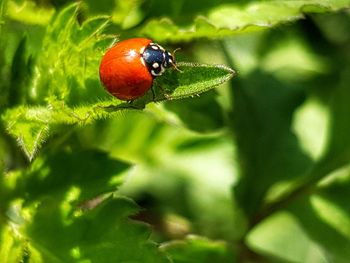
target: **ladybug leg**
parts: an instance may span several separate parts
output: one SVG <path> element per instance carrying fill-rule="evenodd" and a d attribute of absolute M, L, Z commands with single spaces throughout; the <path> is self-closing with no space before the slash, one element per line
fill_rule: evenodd
<path fill-rule="evenodd" d="M 158 87 L 159 89 L 162 94 L 167 100 L 171 100 L 172 98 L 171 99 L 171 94 L 168 93 L 161 85 L 157 85 L 157 89 Z M 152 97 L 152 101 L 154 101 L 155 103 L 156 99 L 156 98 L 154 86 L 151 87 Z"/>
<path fill-rule="evenodd" d="M 167 100 L 171 100 L 172 99 L 170 94 L 168 93 L 167 92 L 163 87 L 159 85 L 159 89 L 160 89 L 164 96 Z"/>

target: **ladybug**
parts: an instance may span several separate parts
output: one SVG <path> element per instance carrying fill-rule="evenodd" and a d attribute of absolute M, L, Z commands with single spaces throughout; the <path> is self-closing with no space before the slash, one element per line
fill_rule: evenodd
<path fill-rule="evenodd" d="M 142 96 L 152 87 L 154 78 L 163 74 L 166 68 L 172 67 L 176 68 L 176 63 L 173 55 L 158 44 L 152 42 L 152 40 L 144 38 L 134 38 L 118 42 L 107 51 L 101 60 L 99 72 L 101 81 L 109 93 L 121 100 L 130 101 Z"/>

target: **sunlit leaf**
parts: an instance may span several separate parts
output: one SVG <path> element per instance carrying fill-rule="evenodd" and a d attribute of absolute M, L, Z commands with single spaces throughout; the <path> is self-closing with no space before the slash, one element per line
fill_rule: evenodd
<path fill-rule="evenodd" d="M 161 19 L 155 19 L 146 24 L 140 32 L 158 41 L 168 41 L 172 42 L 187 41 L 200 38 L 221 38 L 227 36 L 265 29 L 279 24 L 288 22 L 303 18 L 304 13 L 321 12 L 334 11 L 343 8 L 350 7 L 350 0 L 329 0 L 320 2 L 316 0 L 292 1 L 287 0 L 279 1 L 269 0 L 271 1 L 252 1 L 244 5 L 234 4 L 219 5 L 210 9 L 206 15 L 195 18 L 192 24 L 185 26 L 178 25 L 173 21 L 167 18 Z"/>
<path fill-rule="evenodd" d="M 350 211 L 345 201 L 349 199 L 350 185 L 349 169 L 345 168 L 344 170 L 338 172 L 338 174 L 334 174 L 334 179 L 329 182 L 324 186 L 317 189 L 314 194 L 309 197 L 301 198 L 300 200 L 290 207 L 290 211 L 297 217 L 305 232 L 321 247 L 325 250 L 328 255 L 331 255 L 332 259 L 337 262 L 346 262 L 350 255 Z"/>
<path fill-rule="evenodd" d="M 179 70 L 175 70 L 167 71 L 156 83 L 156 87 L 158 86 L 164 90 L 163 94 L 160 93 L 160 97 L 156 97 L 154 101 L 179 99 L 196 96 L 226 82 L 236 74 L 234 70 L 223 65 L 212 65 L 189 63 L 181 62 L 177 64 Z"/>
<path fill-rule="evenodd" d="M 7 1 L 8 3 L 7 12 L 7 16 L 13 19 L 24 23 L 36 25 L 47 25 L 54 13 L 54 8 L 47 6 L 39 6 L 33 1 L 22 1 L 22 3 L 18 3 L 15 1 Z"/>
<path fill-rule="evenodd" d="M 247 242 L 250 248 L 257 252 L 264 255 L 272 260 L 277 259 L 283 262 L 306 262 L 312 259 L 318 262 L 327 262 L 327 257 L 322 248 L 310 237 L 308 235 L 307 231 L 304 231 L 303 227 L 298 220 L 293 214 L 285 212 L 279 212 L 266 220 L 253 229 L 247 237 Z"/>
<path fill-rule="evenodd" d="M 103 34 L 106 27 L 109 21 L 108 17 L 102 16 L 91 18 L 79 25 L 77 18 L 79 11 L 79 6 L 73 4 L 59 12 L 48 26 L 42 49 L 34 71 L 35 75 L 29 95 L 33 101 L 42 103 L 48 97 L 53 96 L 65 101 L 70 104 L 78 104 L 82 102 L 96 102 L 102 99 L 106 99 L 107 95 L 101 87 L 99 83 L 99 76 L 98 69 L 103 50 L 99 44 L 104 42 L 111 37 Z"/>
<path fill-rule="evenodd" d="M 183 240 L 174 241 L 164 244 L 161 249 L 167 252 L 174 263 L 198 263 L 196 262 L 208 263 L 212 262 L 223 263 L 234 261 L 234 254 L 227 245 L 223 242 L 217 241 L 213 241 L 205 238 L 194 236 L 190 236 Z"/>
<path fill-rule="evenodd" d="M 242 176 L 239 182 L 235 187 L 235 193 L 236 197 L 248 215 L 254 217 L 254 214 L 264 201 L 265 196 L 269 188 L 277 182 L 299 178 L 308 170 L 311 164 L 310 159 L 300 148 L 297 139 L 290 128 L 291 117 L 294 111 L 303 100 L 303 92 L 299 87 L 286 85 L 268 75 L 257 72 L 250 75 L 247 80 L 237 84 L 234 94 L 234 103 L 235 107 L 231 116 L 239 153 L 242 172 Z"/>
<path fill-rule="evenodd" d="M 31 168 L 19 175 L 8 175 L 8 177 L 14 177 L 16 184 L 16 188 L 12 190 L 12 198 L 25 198 L 25 202 L 34 202 L 50 196 L 56 196 L 58 198 L 72 190 L 77 196 L 71 195 L 75 198 L 69 201 L 76 203 L 87 200 L 95 197 L 101 194 L 115 191 L 122 181 L 124 172 L 129 168 L 128 164 L 111 158 L 105 153 L 95 151 L 77 150 L 73 152 L 63 151 L 52 154 L 48 154 L 34 161 Z M 83 167 L 78 164 L 84 163 Z M 6 179 L 11 181 L 11 178 Z"/>
<path fill-rule="evenodd" d="M 72 206 L 67 206 L 65 213 L 61 212 L 62 207 L 59 201 L 52 198 L 47 198 L 42 204 L 38 206 L 38 212 L 33 219 L 33 223 L 28 226 L 26 233 L 34 250 L 40 253 L 42 258 L 41 262 L 75 262 L 84 261 L 100 263 L 109 262 L 138 262 L 161 263 L 169 262 L 164 254 L 158 251 L 156 245 L 148 241 L 149 235 L 149 229 L 144 225 L 131 222 L 127 217 L 137 212 L 137 208 L 131 201 L 121 198 L 108 200 L 94 209 L 84 212 L 80 215 L 73 216 Z M 55 238 L 51 238 L 54 234 Z"/>

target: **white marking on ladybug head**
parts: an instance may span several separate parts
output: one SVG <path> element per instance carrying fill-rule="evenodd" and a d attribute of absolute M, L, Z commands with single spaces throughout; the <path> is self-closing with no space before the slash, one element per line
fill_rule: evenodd
<path fill-rule="evenodd" d="M 159 50 L 159 46 L 157 45 L 151 45 L 151 48 L 155 50 Z"/>
<path fill-rule="evenodd" d="M 164 73 L 164 69 L 165 70 L 163 66 L 161 66 L 160 70 L 161 68 L 160 72 L 156 73 L 152 68 L 151 73 L 153 76 L 160 76 Z"/>
<path fill-rule="evenodd" d="M 157 68 L 159 67 L 159 63 L 156 62 L 152 64 L 152 67 L 156 69 Z"/>
<path fill-rule="evenodd" d="M 145 47 L 141 47 L 140 52 L 140 54 L 143 54 L 145 49 Z"/>
<path fill-rule="evenodd" d="M 144 60 L 142 56 L 141 55 L 140 60 L 143 66 L 146 66 L 145 60 Z"/>

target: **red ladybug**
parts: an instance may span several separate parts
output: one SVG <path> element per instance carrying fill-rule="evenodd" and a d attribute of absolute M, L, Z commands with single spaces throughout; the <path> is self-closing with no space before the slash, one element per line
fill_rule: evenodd
<path fill-rule="evenodd" d="M 144 38 L 134 38 L 119 42 L 109 49 L 103 57 L 100 66 L 100 77 L 101 81 L 107 90 L 114 96 L 121 100 L 132 100 L 142 96 L 151 88 L 155 77 L 162 75 L 165 69 L 169 67 L 176 67 L 173 55 L 158 44 L 152 42 L 152 40 Z"/>

